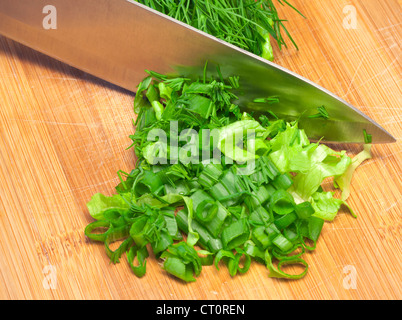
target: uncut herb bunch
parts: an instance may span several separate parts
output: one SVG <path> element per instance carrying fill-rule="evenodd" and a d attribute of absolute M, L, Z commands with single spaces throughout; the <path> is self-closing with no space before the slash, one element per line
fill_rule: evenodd
<path fill-rule="evenodd" d="M 315 250 L 325 221 L 333 221 L 347 196 L 337 199 L 334 192 L 325 192 L 321 185 L 325 179 L 331 179 L 348 196 L 351 177 L 358 164 L 370 157 L 370 145 L 366 145 L 363 151 L 352 160 L 345 151 L 337 152 L 320 143 L 311 143 L 296 121 L 288 122 L 277 118 L 272 112 L 255 119 L 252 115 L 242 112 L 240 106 L 234 103 L 237 99 L 234 90 L 239 88 L 239 78 L 235 76 L 223 79 L 218 67 L 216 77 L 208 77 L 205 70 L 202 79 L 194 80 L 181 77 L 170 77 L 147 70 L 149 75 L 140 83 L 134 101 L 136 131 L 130 138 L 137 157 L 136 166 L 130 173 L 119 171 L 120 183 L 115 187 L 116 193 L 109 197 L 97 192 L 87 204 L 90 214 L 95 220 L 86 227 L 85 234 L 92 240 L 103 242 L 110 261 L 117 264 L 124 254 L 134 274 L 139 277 L 144 276 L 150 251 L 163 262 L 163 270 L 186 282 L 195 281 L 205 265 L 214 265 L 218 270 L 225 264 L 231 276 L 247 273 L 253 261 L 267 266 L 269 277 L 299 279 L 306 275 L 309 266 L 303 258 L 306 252 Z M 301 265 L 304 270 L 298 274 L 287 274 L 281 267 L 289 264 Z M 119 248 L 112 250 L 109 244 L 120 240 Z M 236 139 L 248 137 L 245 144 L 239 145 Z M 268 97 L 264 101 L 279 101 Z"/>
<path fill-rule="evenodd" d="M 256 0 L 222 0 L 218 1 L 200 0 L 141 0 L 140 3 L 220 39 L 271 61 L 274 59 L 273 52 L 270 40 L 270 35 L 277 42 L 280 49 L 286 44 L 281 32 L 285 32 L 293 44 L 298 47 L 282 22 L 285 22 L 278 17 L 278 13 L 272 0 L 254 1 Z M 278 0 L 279 4 L 289 6 L 302 15 L 298 10 L 285 0 Z"/>

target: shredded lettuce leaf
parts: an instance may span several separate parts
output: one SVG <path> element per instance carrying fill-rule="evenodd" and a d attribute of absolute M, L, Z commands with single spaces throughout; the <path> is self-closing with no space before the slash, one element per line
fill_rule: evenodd
<path fill-rule="evenodd" d="M 130 202 L 124 198 L 125 195 L 116 194 L 109 197 L 104 195 L 100 193 L 96 193 L 98 194 L 93 195 L 91 199 L 87 204 L 87 207 L 91 216 L 97 220 L 102 220 L 104 217 L 104 213 L 106 210 L 113 209 L 123 212 L 130 208 Z M 128 199 L 131 199 L 131 195 L 127 194 Z"/>
<path fill-rule="evenodd" d="M 351 181 L 354 173 L 359 166 L 365 161 L 372 158 L 371 149 L 372 144 L 365 144 L 362 151 L 352 159 L 351 164 L 344 173 L 335 179 L 335 184 L 342 190 L 342 195 L 341 200 L 345 201 L 349 198 L 350 192 Z"/>
<path fill-rule="evenodd" d="M 352 216 L 356 217 L 353 211 L 344 200 L 340 199 L 334 197 L 335 192 L 317 192 L 312 195 L 311 203 L 315 211 L 314 216 L 320 218 L 326 221 L 333 221 L 340 209 L 341 205 L 346 205 L 349 209 Z"/>

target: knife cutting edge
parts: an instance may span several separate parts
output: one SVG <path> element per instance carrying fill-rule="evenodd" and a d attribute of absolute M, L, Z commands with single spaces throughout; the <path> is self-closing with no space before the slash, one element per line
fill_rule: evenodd
<path fill-rule="evenodd" d="M 52 5 L 57 19 L 54 28 L 44 27 L 45 9 L 49 1 L 39 0 L 1 0 L 0 5 L 0 34 L 86 72 L 124 88 L 135 92 L 138 84 L 144 78 L 146 69 L 167 74 L 179 74 L 190 77 L 201 76 L 206 60 L 210 65 L 220 65 L 224 76 L 235 75 L 239 76 L 242 91 L 239 95 L 240 104 L 248 111 L 256 114 L 266 112 L 267 108 L 287 120 L 299 119 L 299 124 L 306 132 L 310 139 L 328 142 L 357 143 L 364 143 L 363 130 L 372 135 L 372 143 L 391 143 L 397 141 L 394 137 L 373 120 L 348 103 L 322 87 L 276 64 L 227 43 L 131 0 L 73 0 L 69 1 L 53 0 Z M 269 106 L 263 103 L 254 103 L 255 98 L 278 96 L 281 102 Z M 324 106 L 330 116 L 329 120 L 310 117 L 320 106 Z"/>

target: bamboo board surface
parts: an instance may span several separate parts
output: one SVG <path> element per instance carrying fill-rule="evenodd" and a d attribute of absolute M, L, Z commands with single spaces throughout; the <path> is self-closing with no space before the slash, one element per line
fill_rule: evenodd
<path fill-rule="evenodd" d="M 0 299 L 402 299 L 401 211 L 402 201 L 401 160 L 402 155 L 401 70 L 400 64 L 402 27 L 401 3 L 396 0 L 292 0 L 293 5 L 306 15 L 306 20 L 286 8 L 280 8 L 283 17 L 289 20 L 288 29 L 299 46 L 299 52 L 291 47 L 282 51 L 275 47 L 275 62 L 319 84 L 352 104 L 376 121 L 397 138 L 397 143 L 372 146 L 373 159 L 367 161 L 357 170 L 352 183 L 352 194 L 348 201 L 359 217 L 355 220 L 344 209 L 332 223 L 326 223 L 316 250 L 304 257 L 310 266 L 307 276 L 301 280 L 289 281 L 268 278 L 268 272 L 264 266 L 254 263 L 247 274 L 231 278 L 224 268 L 205 267 L 195 283 L 185 284 L 167 276 L 155 259 L 149 259 L 146 276 L 141 279 L 135 278 L 124 258 L 119 265 L 110 264 L 103 247 L 86 239 L 82 230 L 92 221 L 85 204 L 94 193 L 112 194 L 118 181 L 116 173 L 119 169 L 130 172 L 135 160 L 133 149 L 125 150 L 130 143 L 133 94 L 75 69 L 5 38 L 0 38 Z M 349 4 L 357 9 L 357 29 L 344 28 L 343 21 L 347 15 L 342 11 Z M 352 156 L 359 152 L 361 147 L 357 145 L 341 145 Z M 53 282 L 49 282 L 49 266 L 53 266 Z"/>

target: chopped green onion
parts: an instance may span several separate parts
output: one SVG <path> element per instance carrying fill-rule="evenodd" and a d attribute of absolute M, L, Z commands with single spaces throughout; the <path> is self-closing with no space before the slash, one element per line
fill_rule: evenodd
<path fill-rule="evenodd" d="M 212 238 L 208 240 L 207 247 L 214 253 L 218 252 L 219 250 L 223 249 L 222 241 L 218 238 Z"/>
<path fill-rule="evenodd" d="M 244 251 L 238 248 L 236 250 L 237 252 L 235 256 L 235 261 L 234 263 L 237 269 L 237 271 L 243 274 L 247 272 L 249 269 L 251 265 L 251 257 Z M 245 257 L 244 264 L 243 262 L 243 267 L 240 267 L 240 261 L 243 256 Z"/>
<path fill-rule="evenodd" d="M 179 243 L 171 245 L 161 256 L 162 259 L 166 259 L 163 264 L 163 268 L 168 272 L 180 279 L 189 282 L 195 281 L 194 275 L 199 276 L 201 272 L 202 265 L 201 260 L 196 250 L 185 242 L 179 242 Z"/>
<path fill-rule="evenodd" d="M 313 216 L 309 218 L 308 231 L 309 229 L 309 238 L 314 241 L 317 241 L 320 234 L 322 230 L 324 224 L 324 220 Z"/>
<path fill-rule="evenodd" d="M 275 191 L 275 189 L 270 185 L 263 186 L 265 185 L 263 185 L 258 188 L 256 192 L 252 192 L 250 196 L 246 198 L 245 202 L 250 210 L 252 210 L 262 205 L 267 202 Z"/>
<path fill-rule="evenodd" d="M 295 221 L 296 221 L 297 217 L 296 213 L 295 212 L 291 212 L 284 215 L 278 217 L 274 222 L 278 229 L 281 230 L 285 229 L 287 227 Z"/>
<path fill-rule="evenodd" d="M 267 225 L 272 219 L 272 218 L 269 212 L 261 206 L 260 206 L 251 212 L 249 219 L 250 223 L 256 224 L 259 225 Z"/>
<path fill-rule="evenodd" d="M 271 240 L 272 240 L 277 237 L 280 233 L 280 232 L 274 223 L 270 223 L 266 228 L 265 231 L 268 235 L 270 239 Z"/>
<path fill-rule="evenodd" d="M 207 188 L 211 188 L 214 184 L 218 182 L 222 174 L 222 166 L 220 165 L 208 164 L 210 165 L 206 166 L 204 170 L 203 170 L 198 178 L 198 182 L 203 186 Z"/>
<path fill-rule="evenodd" d="M 215 240 L 211 234 L 206 227 L 205 227 L 201 224 L 195 220 L 192 220 L 192 227 L 193 231 L 197 233 L 199 236 L 198 242 L 203 248 L 213 250 L 209 246 L 211 240 Z M 187 233 L 189 232 L 188 221 L 188 217 L 185 211 L 187 210 L 181 210 L 176 214 L 176 218 L 179 229 L 184 232 Z"/>
<path fill-rule="evenodd" d="M 226 250 L 230 250 L 240 246 L 248 239 L 250 235 L 250 231 L 246 219 L 240 219 L 227 227 L 222 231 L 222 235 L 221 237 L 223 246 Z"/>
<path fill-rule="evenodd" d="M 262 227 L 257 227 L 253 229 L 251 238 L 254 243 L 260 248 L 265 250 L 266 248 L 272 244 L 272 242 L 269 238 L 269 237 L 265 232 L 265 228 L 261 226 Z"/>
<path fill-rule="evenodd" d="M 324 118 L 326 120 L 330 118 L 329 114 L 324 106 L 321 106 L 317 108 L 318 112 L 317 114 L 311 115 L 310 114 L 309 118 Z"/>
<path fill-rule="evenodd" d="M 167 231 L 161 230 L 158 237 L 156 240 L 152 241 L 152 249 L 155 255 L 159 256 L 160 253 L 166 250 L 169 246 L 173 244 L 173 238 L 169 234 Z"/>
<path fill-rule="evenodd" d="M 184 280 L 186 282 L 191 282 L 196 281 L 196 280 L 193 275 L 193 269 L 191 264 L 187 264 L 182 261 L 181 259 L 173 257 L 168 257 L 165 261 L 163 265 L 163 267 L 166 271 L 180 279 Z"/>
<path fill-rule="evenodd" d="M 253 241 L 246 241 L 245 245 L 244 246 L 244 251 L 251 257 L 255 259 L 259 262 L 264 263 L 265 259 L 265 255 L 264 250 L 263 250 L 252 242 Z"/>
<path fill-rule="evenodd" d="M 216 215 L 214 216 L 212 220 L 207 223 L 204 223 L 206 229 L 210 232 L 212 236 L 216 238 L 219 235 L 226 220 L 230 214 L 228 210 L 219 202 L 215 202 L 217 209 Z"/>
<path fill-rule="evenodd" d="M 315 211 L 310 202 L 306 201 L 305 202 L 297 204 L 295 208 L 295 211 L 297 215 L 300 219 L 306 219 L 313 215 Z"/>
<path fill-rule="evenodd" d="M 232 251 L 225 250 L 221 249 L 223 250 L 218 251 L 216 255 L 215 254 L 214 264 L 217 270 L 219 270 L 219 263 L 222 259 L 229 260 L 235 260 L 235 256 Z"/>
<path fill-rule="evenodd" d="M 281 189 L 286 190 L 290 188 L 293 184 L 293 180 L 292 179 L 288 173 L 287 173 L 277 176 L 272 182 L 273 186 L 277 189 Z"/>
<path fill-rule="evenodd" d="M 132 239 L 126 236 L 128 236 L 128 231 L 126 226 L 121 227 L 121 228 L 114 230 L 114 232 L 108 234 L 104 242 L 105 248 L 105 250 L 112 263 L 118 263 L 121 256 L 133 242 L 133 239 Z M 123 239 L 125 239 L 115 251 L 111 250 L 109 246 L 110 243 Z"/>
<path fill-rule="evenodd" d="M 364 129 L 363 131 L 365 144 L 371 144 L 372 142 L 372 136 L 371 134 L 367 134 L 367 131 Z"/>
<path fill-rule="evenodd" d="M 130 266 L 134 274 L 138 277 L 142 277 L 145 275 L 146 271 L 146 259 L 149 255 L 146 247 L 145 246 L 139 249 L 137 246 L 132 246 L 127 253 L 127 259 Z M 139 265 L 135 266 L 133 262 L 136 256 Z"/>
<path fill-rule="evenodd" d="M 272 241 L 272 243 L 280 249 L 280 250 L 285 252 L 290 250 L 293 248 L 293 244 L 285 237 L 281 234 L 278 234 Z"/>
<path fill-rule="evenodd" d="M 282 189 L 279 189 L 273 193 L 270 199 L 270 208 L 276 213 L 280 215 L 285 215 L 290 213 L 294 211 L 295 207 L 295 203 L 293 198 L 291 194 Z"/>
<path fill-rule="evenodd" d="M 297 258 L 283 260 L 279 261 L 277 268 L 275 268 L 272 262 L 272 258 L 269 253 L 266 249 L 265 256 L 266 266 L 270 272 L 269 277 L 281 278 L 294 279 L 298 279 L 303 278 L 306 274 L 308 270 L 308 265 L 303 259 Z M 304 266 L 304 270 L 299 274 L 293 275 L 287 273 L 281 270 L 282 265 L 286 265 L 287 264 L 299 264 Z"/>

